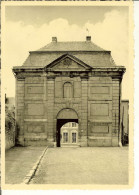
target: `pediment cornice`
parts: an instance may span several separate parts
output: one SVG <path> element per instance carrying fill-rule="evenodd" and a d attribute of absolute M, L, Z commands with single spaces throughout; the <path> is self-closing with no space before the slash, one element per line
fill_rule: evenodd
<path fill-rule="evenodd" d="M 52 62 L 44 68 L 46 72 L 47 71 L 53 70 L 68 71 L 84 71 L 82 70 L 86 71 L 90 71 L 92 68 L 92 67 L 88 65 L 79 59 L 74 56 L 67 53 L 68 54 L 65 54 L 61 56 Z"/>

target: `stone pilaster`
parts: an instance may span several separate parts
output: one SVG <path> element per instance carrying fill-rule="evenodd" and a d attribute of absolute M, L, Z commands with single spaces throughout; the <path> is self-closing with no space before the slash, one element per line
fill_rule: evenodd
<path fill-rule="evenodd" d="M 119 144 L 120 141 L 121 143 L 120 136 L 120 101 L 121 97 L 120 84 L 120 79 L 118 78 L 113 78 L 112 83 L 112 146 L 118 146 Z"/>
<path fill-rule="evenodd" d="M 23 146 L 24 146 L 24 81 L 26 80 L 19 78 L 21 79 L 16 78 L 16 102 L 15 100 L 16 104 L 16 131 L 17 135 L 18 143 L 19 144 Z"/>
<path fill-rule="evenodd" d="M 54 77 L 47 77 L 47 99 L 48 97 L 47 106 L 47 110 L 48 122 L 47 128 L 48 134 L 47 132 L 49 145 L 53 145 L 54 139 Z"/>
<path fill-rule="evenodd" d="M 46 74 L 43 75 L 44 79 L 44 84 L 43 82 L 44 88 L 44 95 L 43 99 L 45 110 L 45 116 L 44 116 L 46 120 L 45 125 L 46 123 L 45 128 L 45 135 L 48 136 L 48 118 L 47 105 L 47 90 L 48 92 L 47 85 L 47 79 Z"/>
<path fill-rule="evenodd" d="M 83 146 L 87 146 L 88 129 L 88 78 L 86 77 L 81 77 L 81 86 L 82 90 L 81 101 L 81 117 L 80 136 L 81 134 L 80 141 L 80 145 Z"/>

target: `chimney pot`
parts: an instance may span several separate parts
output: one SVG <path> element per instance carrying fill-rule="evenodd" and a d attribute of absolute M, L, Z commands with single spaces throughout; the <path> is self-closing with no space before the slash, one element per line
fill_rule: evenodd
<path fill-rule="evenodd" d="M 91 36 L 86 36 L 86 41 L 91 41 Z"/>
<path fill-rule="evenodd" d="M 52 42 L 57 42 L 57 37 L 52 37 Z"/>

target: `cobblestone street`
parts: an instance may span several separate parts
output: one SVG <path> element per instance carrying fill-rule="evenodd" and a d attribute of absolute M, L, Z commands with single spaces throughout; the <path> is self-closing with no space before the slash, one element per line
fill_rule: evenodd
<path fill-rule="evenodd" d="M 30 184 L 122 184 L 128 184 L 128 147 L 121 147 L 123 148 L 115 147 L 102 147 L 104 148 L 99 147 L 87 148 L 49 148 L 46 153 L 36 173 L 35 177 L 31 180 Z"/>

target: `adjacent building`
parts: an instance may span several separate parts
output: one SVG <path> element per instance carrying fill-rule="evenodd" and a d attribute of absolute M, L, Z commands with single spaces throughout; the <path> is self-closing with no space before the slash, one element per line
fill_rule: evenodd
<path fill-rule="evenodd" d="M 78 123 L 74 122 L 69 122 L 67 123 L 62 126 L 60 132 L 61 130 L 61 147 L 68 147 L 72 146 L 71 147 L 75 146 L 75 147 L 79 146 L 78 141 Z"/>

